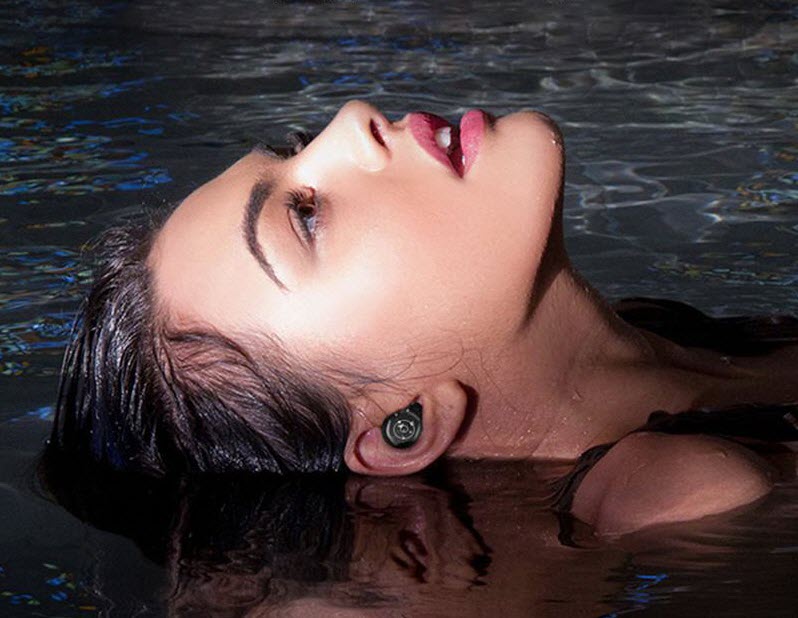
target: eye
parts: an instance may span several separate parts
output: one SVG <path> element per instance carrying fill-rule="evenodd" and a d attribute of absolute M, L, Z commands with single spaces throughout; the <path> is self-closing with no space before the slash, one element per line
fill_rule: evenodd
<path fill-rule="evenodd" d="M 286 206 L 291 214 L 292 221 L 296 222 L 300 227 L 300 232 L 306 242 L 311 245 L 314 243 L 316 235 L 317 229 L 320 223 L 320 212 L 319 203 L 315 191 L 309 188 L 303 188 L 300 190 L 292 190 L 288 192 L 287 197 Z"/>

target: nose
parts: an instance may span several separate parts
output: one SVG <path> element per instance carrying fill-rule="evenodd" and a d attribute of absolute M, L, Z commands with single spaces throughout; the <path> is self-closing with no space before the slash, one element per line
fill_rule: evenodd
<path fill-rule="evenodd" d="M 353 100 L 348 102 L 342 107 L 328 126 L 316 139 L 327 152 L 328 156 L 338 157 L 343 156 L 365 171 L 376 172 L 385 168 L 390 159 L 390 151 L 385 142 L 385 135 L 390 123 L 385 118 L 376 108 L 362 101 Z"/>

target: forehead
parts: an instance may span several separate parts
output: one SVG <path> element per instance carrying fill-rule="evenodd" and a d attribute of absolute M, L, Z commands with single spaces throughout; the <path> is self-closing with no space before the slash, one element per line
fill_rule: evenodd
<path fill-rule="evenodd" d="M 275 174 L 280 163 L 253 152 L 242 158 L 222 173 L 193 192 L 175 210 L 158 233 L 148 260 L 153 276 L 156 297 L 160 306 L 175 319 L 187 322 L 202 322 L 220 326 L 238 326 L 246 316 L 246 306 L 258 300 L 253 282 L 262 282 L 265 276 L 247 249 L 242 237 L 242 220 L 252 186 L 266 174 Z"/>

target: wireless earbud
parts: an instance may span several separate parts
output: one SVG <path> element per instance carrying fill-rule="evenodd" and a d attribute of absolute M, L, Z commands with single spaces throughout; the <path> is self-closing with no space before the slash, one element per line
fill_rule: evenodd
<path fill-rule="evenodd" d="M 413 402 L 408 406 L 386 417 L 382 424 L 382 434 L 386 443 L 395 448 L 407 448 L 415 444 L 421 434 L 422 428 L 422 408 L 421 404 L 417 402 Z"/>

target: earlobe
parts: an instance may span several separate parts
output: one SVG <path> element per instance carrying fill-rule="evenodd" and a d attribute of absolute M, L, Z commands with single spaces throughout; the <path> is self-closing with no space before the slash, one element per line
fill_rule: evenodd
<path fill-rule="evenodd" d="M 414 406 L 401 407 L 387 415 L 372 404 L 372 409 L 363 411 L 362 419 L 353 421 L 345 451 L 346 465 L 354 472 L 367 475 L 392 476 L 413 474 L 427 467 L 447 451 L 455 439 L 465 417 L 467 398 L 464 387 L 455 380 L 443 380 L 422 391 L 415 401 L 421 409 L 418 426 L 421 430 L 414 442 L 405 448 L 398 448 L 384 435 L 383 424 L 388 416 L 388 426 L 392 420 L 412 421 Z"/>

